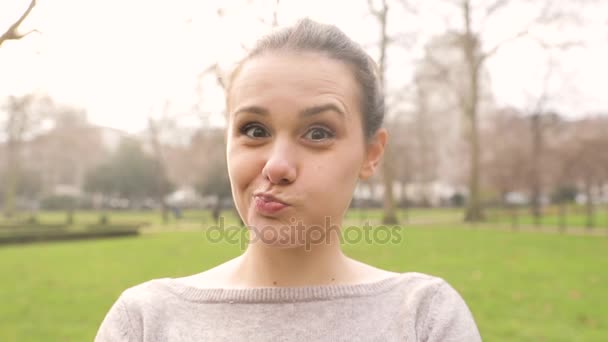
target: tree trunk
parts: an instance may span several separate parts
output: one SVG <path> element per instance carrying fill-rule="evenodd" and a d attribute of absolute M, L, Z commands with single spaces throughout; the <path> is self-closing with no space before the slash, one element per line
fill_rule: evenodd
<path fill-rule="evenodd" d="M 542 143 L 542 139 L 540 123 L 540 117 L 539 113 L 533 113 L 531 120 L 531 126 L 533 138 L 532 143 L 531 159 L 532 163 L 531 182 L 531 213 L 534 219 L 535 226 L 540 227 L 542 216 L 540 199 L 541 193 L 540 168 L 540 164 Z"/>
<path fill-rule="evenodd" d="M 3 203 L 4 205 L 4 217 L 9 218 L 15 214 L 15 201 L 19 178 L 19 147 L 17 142 L 13 141 L 9 141 L 7 144 L 7 172 L 6 181 L 4 185 Z"/>
<path fill-rule="evenodd" d="M 517 206 L 516 204 L 511 204 L 507 203 L 504 205 L 506 205 L 510 213 L 511 221 L 511 226 L 513 230 L 517 230 L 519 228 L 519 224 Z"/>
<path fill-rule="evenodd" d="M 592 186 L 590 181 L 585 181 L 585 185 L 586 205 L 585 203 L 587 219 L 586 226 L 589 229 L 593 228 L 595 223 L 594 220 L 594 209 L 593 204 L 592 191 L 591 190 Z"/>
<path fill-rule="evenodd" d="M 567 227 L 567 202 L 564 200 L 560 200 L 559 205 L 559 221 L 560 231 L 564 233 Z"/>
<path fill-rule="evenodd" d="M 466 29 L 464 37 L 463 50 L 469 71 L 468 93 L 464 98 L 462 105 L 469 131 L 468 135 L 470 148 L 469 198 L 465 215 L 465 221 L 474 222 L 485 220 L 481 204 L 480 193 L 480 141 L 478 123 L 479 78 L 479 72 L 481 61 L 479 56 L 477 56 L 477 47 L 476 38 L 472 32 L 470 12 L 470 5 L 468 1 L 463 1 L 463 12 L 465 25 Z"/>
<path fill-rule="evenodd" d="M 471 222 L 482 221 L 484 216 L 481 204 L 480 191 L 480 148 L 478 124 L 476 109 L 476 105 L 473 105 L 466 114 L 469 125 L 469 142 L 471 150 L 470 156 L 469 185 L 469 199 L 467 206 L 465 217 L 465 220 Z"/>
<path fill-rule="evenodd" d="M 74 209 L 71 205 L 70 207 L 66 213 L 66 224 L 69 225 L 73 225 L 74 223 Z"/>
<path fill-rule="evenodd" d="M 160 204 L 161 208 L 161 213 L 162 223 L 166 225 L 168 222 L 168 207 L 164 197 L 165 197 L 163 186 L 163 176 L 166 175 L 166 168 L 163 157 L 162 153 L 162 149 L 159 137 L 158 127 L 154 121 L 150 116 L 148 120 L 151 141 L 154 152 L 156 159 L 157 169 L 158 171 L 156 188 L 156 195 L 157 199 Z"/>
<path fill-rule="evenodd" d="M 403 182 L 402 185 L 402 198 L 401 200 L 403 204 L 403 218 L 406 223 L 410 222 L 409 221 L 409 200 L 407 194 L 407 182 Z"/>
<path fill-rule="evenodd" d="M 384 210 L 382 222 L 384 224 L 398 224 L 398 220 L 396 214 L 396 208 L 394 198 L 393 189 L 392 185 L 394 177 L 394 172 L 392 163 L 386 160 L 392 160 L 392 149 L 388 145 L 385 150 L 385 154 L 383 166 L 382 165 L 383 173 L 384 196 L 383 207 Z"/>
<path fill-rule="evenodd" d="M 219 219 L 221 215 L 221 205 L 222 205 L 220 196 L 216 196 L 216 202 L 213 207 L 212 212 L 213 221 L 214 221 L 217 226 L 219 223 Z"/>
<path fill-rule="evenodd" d="M 15 207 L 16 185 L 17 177 L 14 175 L 17 173 L 13 172 L 11 165 L 9 168 L 3 196 L 4 207 L 3 210 L 5 218 L 11 218 L 15 211 Z"/>
<path fill-rule="evenodd" d="M 398 224 L 398 220 L 396 214 L 395 201 L 392 186 L 394 178 L 394 173 L 392 153 L 392 144 L 387 144 L 382 164 L 382 178 L 384 187 L 383 214 L 382 224 Z M 383 90 L 385 87 L 386 51 L 388 46 L 389 40 L 387 33 L 387 20 L 388 6 L 386 1 L 382 1 L 382 8 L 378 11 L 377 15 L 380 25 L 380 47 L 379 70 L 379 75 Z"/>
<path fill-rule="evenodd" d="M 600 202 L 598 203 L 605 203 L 602 201 L 606 200 L 607 201 L 604 205 L 606 214 L 606 218 L 604 222 L 605 226 L 605 228 L 608 228 L 608 198 L 606 198 L 606 196 L 605 185 L 603 181 L 600 181 L 598 185 L 599 185 L 598 199 L 599 197 Z M 602 207 L 601 204 L 600 204 L 600 211 Z"/>

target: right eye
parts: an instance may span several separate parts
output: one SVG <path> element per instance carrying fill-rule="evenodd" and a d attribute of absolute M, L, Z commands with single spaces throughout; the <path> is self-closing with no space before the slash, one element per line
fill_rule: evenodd
<path fill-rule="evenodd" d="M 262 138 L 269 136 L 269 135 L 266 131 L 261 125 L 257 124 L 246 124 L 241 127 L 240 132 L 242 134 L 244 134 L 250 137 L 255 139 Z"/>

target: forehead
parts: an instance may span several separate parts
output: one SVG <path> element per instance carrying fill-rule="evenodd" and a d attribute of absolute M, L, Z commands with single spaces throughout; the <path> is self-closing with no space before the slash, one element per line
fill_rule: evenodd
<path fill-rule="evenodd" d="M 358 110 L 359 88 L 350 65 L 338 60 L 316 52 L 297 52 L 273 51 L 255 57 L 245 62 L 233 81 L 228 97 L 228 103 L 230 112 L 240 105 L 279 105 L 283 103 L 309 105 L 322 100 L 332 100 L 341 102 L 346 111 L 352 112 Z"/>

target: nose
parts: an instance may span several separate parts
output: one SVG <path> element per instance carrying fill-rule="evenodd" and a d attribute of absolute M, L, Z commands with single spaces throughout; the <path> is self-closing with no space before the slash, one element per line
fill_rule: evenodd
<path fill-rule="evenodd" d="M 292 183 L 296 177 L 296 168 L 293 161 L 294 159 L 294 154 L 290 152 L 287 145 L 276 143 L 273 148 L 269 157 L 262 171 L 263 176 L 271 182 L 271 183 L 279 185 L 284 185 Z"/>

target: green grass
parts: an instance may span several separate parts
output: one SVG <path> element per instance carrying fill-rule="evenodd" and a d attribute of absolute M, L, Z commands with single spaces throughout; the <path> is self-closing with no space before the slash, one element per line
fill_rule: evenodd
<path fill-rule="evenodd" d="M 587 227 L 587 215 L 584 207 L 576 205 L 568 205 L 565 217 L 565 225 L 568 227 L 578 227 L 583 228 Z M 541 220 L 541 226 L 559 227 L 561 223 L 557 205 L 543 209 Z M 495 222 L 511 223 L 513 218 L 514 212 L 506 209 L 492 209 L 487 211 L 490 221 Z M 608 208 L 605 206 L 596 206 L 594 213 L 594 228 L 608 228 Z M 528 208 L 521 208 L 516 211 L 517 219 L 520 225 L 534 225 L 535 221 Z"/>
<path fill-rule="evenodd" d="M 605 238 L 579 237 L 534 233 L 511 233 L 479 228 L 426 228 L 422 229 L 414 228 L 407 229 L 405 246 L 384 246 L 380 247 L 352 246 L 350 254 L 362 260 L 394 270 L 419 271 L 441 276 L 458 289 L 470 306 L 485 341 L 511 341 L 600 341 L 608 339 L 608 308 L 598 303 L 608 303 L 608 294 L 605 290 L 608 284 L 608 242 Z"/>
<path fill-rule="evenodd" d="M 360 260 L 389 270 L 423 272 L 443 277 L 461 293 L 474 315 L 484 340 L 491 341 L 603 341 L 608 339 L 608 257 L 608 239 L 604 237 L 570 236 L 565 235 L 500 231 L 481 227 L 472 228 L 456 224 L 451 226 L 431 225 L 404 228 L 402 241 L 397 244 L 344 244 L 346 253 Z M 202 231 L 148 233 L 141 237 L 0 247 L 0 271 L 3 279 L 0 288 L 0 341 L 79 341 L 92 340 L 103 317 L 123 289 L 153 278 L 179 276 L 200 272 L 239 254 L 239 245 L 213 244 L 205 240 Z"/>
<path fill-rule="evenodd" d="M 455 208 L 429 209 L 414 208 L 407 210 L 401 210 L 397 213 L 401 219 L 418 220 L 448 220 L 457 221 L 462 218 L 462 209 Z M 156 225 L 163 223 L 159 210 L 139 211 L 125 210 L 127 211 L 108 211 L 109 222 L 119 224 L 139 223 L 143 222 Z M 176 220 L 170 212 L 169 215 L 169 223 L 187 222 L 194 223 L 212 223 L 212 218 L 210 210 L 184 210 L 182 213 L 182 220 Z M 352 220 L 370 220 L 379 221 L 382 216 L 382 209 L 350 209 L 347 213 L 346 218 Z M 35 214 L 39 222 L 47 224 L 62 224 L 66 222 L 68 214 L 64 211 L 41 211 Z M 98 223 L 101 215 L 99 211 L 86 210 L 74 211 L 73 219 L 75 224 L 81 224 L 81 225 Z M 25 212 L 21 212 L 10 221 L 0 216 L 0 223 L 7 222 L 24 221 L 28 219 L 30 215 Z M 235 220 L 234 212 L 230 210 L 223 210 L 222 215 Z"/>
<path fill-rule="evenodd" d="M 404 222 L 413 224 L 447 222 L 460 222 L 464 217 L 463 209 L 459 208 L 411 208 L 409 209 L 398 209 L 397 214 L 398 218 Z M 347 212 L 346 219 L 349 220 L 356 220 L 361 221 L 370 220 L 380 222 L 383 215 L 383 209 L 360 209 L 352 208 Z"/>
<path fill-rule="evenodd" d="M 110 223 L 125 224 L 145 223 L 152 224 L 162 224 L 162 218 L 159 210 L 139 211 L 125 210 L 127 211 L 108 211 L 107 213 Z M 39 222 L 47 224 L 61 224 L 67 222 L 67 213 L 64 211 L 41 211 L 35 214 Z M 95 224 L 99 222 L 101 213 L 98 211 L 81 210 L 83 211 L 75 211 L 73 218 L 75 224 Z M 198 211 L 187 210 L 183 212 L 183 221 L 192 222 L 196 222 L 211 221 L 211 215 L 209 211 L 202 210 Z M 30 214 L 22 212 L 12 219 L 12 222 L 21 220 L 22 221 L 27 220 Z M 177 221 L 169 211 L 169 222 L 172 223 Z M 0 218 L 0 222 L 7 222 L 6 219 Z M 226 210 L 224 214 L 229 213 Z"/>
<path fill-rule="evenodd" d="M 407 210 L 400 209 L 397 214 L 400 219 L 407 224 L 448 223 L 463 221 L 463 208 L 412 208 Z M 154 225 L 162 225 L 162 220 L 159 211 L 112 211 L 107 213 L 111 224 L 123 224 L 146 223 Z M 212 223 L 211 211 L 205 210 L 184 210 L 182 220 L 177 220 L 169 212 L 169 223 L 173 225 L 182 223 L 191 224 Z M 363 210 L 351 208 L 347 213 L 345 223 L 361 223 L 367 221 L 380 223 L 383 213 L 381 209 L 367 209 Z M 587 218 L 584 207 L 571 204 L 568 208 L 567 227 L 586 227 Z M 39 222 L 49 224 L 61 224 L 66 222 L 67 214 L 62 211 L 42 211 L 36 214 Z M 487 218 L 492 222 L 510 224 L 512 219 L 512 212 L 504 209 L 486 209 Z M 82 225 L 99 223 L 100 213 L 93 211 L 77 211 L 74 215 L 74 224 Z M 551 206 L 543 210 L 542 225 L 547 226 L 558 227 L 560 223 L 557 206 Z M 596 206 L 595 215 L 595 228 L 608 228 L 608 208 L 604 206 Z M 534 220 L 527 208 L 521 208 L 517 211 L 519 225 L 534 225 Z M 226 209 L 222 214 L 233 220 L 235 219 L 234 212 Z M 26 213 L 22 213 L 12 220 L 25 220 L 30 216 Z M 0 223 L 8 221 L 0 217 Z"/>

